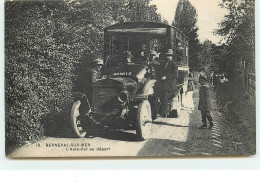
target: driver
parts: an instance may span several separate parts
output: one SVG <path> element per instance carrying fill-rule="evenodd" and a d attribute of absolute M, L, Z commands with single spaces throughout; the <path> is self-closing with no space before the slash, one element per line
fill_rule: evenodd
<path fill-rule="evenodd" d="M 98 79 L 102 78 L 101 74 L 101 70 L 104 64 L 103 60 L 99 58 L 93 61 L 91 68 L 88 68 L 84 78 L 85 82 L 85 90 L 87 98 L 87 102 L 88 102 L 86 107 L 84 107 L 86 111 L 86 115 L 88 114 L 91 108 L 92 103 L 93 91 L 93 85 Z M 97 122 L 89 117 L 88 117 L 88 121 L 85 121 L 90 124 L 91 127 L 95 127 L 97 126 L 101 128 L 105 128 L 98 122 Z M 83 119 L 87 119 L 86 117 L 81 118 Z"/>
<path fill-rule="evenodd" d="M 92 68 L 90 68 L 88 69 L 86 74 L 85 83 L 86 91 L 85 91 L 89 100 L 93 99 L 92 98 L 92 92 L 93 88 L 92 88 L 94 83 L 99 79 L 102 77 L 101 74 L 101 70 L 104 64 L 103 60 L 99 58 L 97 60 L 96 58 L 93 62 Z"/>

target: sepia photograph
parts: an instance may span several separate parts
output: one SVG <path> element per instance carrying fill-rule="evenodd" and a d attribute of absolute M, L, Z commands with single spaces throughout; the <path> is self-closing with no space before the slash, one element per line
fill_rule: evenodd
<path fill-rule="evenodd" d="M 249 0 L 5 0 L 4 22 L 5 40 L 5 153 L 7 158 L 57 158 L 61 157 L 94 158 L 129 157 L 133 158 L 144 157 L 166 157 L 175 158 L 235 156 L 250 156 L 256 154 L 256 98 L 255 65 L 255 0 Z"/>

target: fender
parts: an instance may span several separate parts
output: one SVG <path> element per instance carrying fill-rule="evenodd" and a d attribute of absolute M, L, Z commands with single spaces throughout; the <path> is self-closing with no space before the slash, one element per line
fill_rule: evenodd
<path fill-rule="evenodd" d="M 154 93 L 154 91 L 152 87 L 153 87 L 156 82 L 156 80 L 154 79 L 152 79 L 148 81 L 144 86 L 142 92 L 142 94 L 147 95 L 153 95 Z"/>
<path fill-rule="evenodd" d="M 75 92 L 73 96 L 74 96 L 75 101 L 78 100 L 87 99 L 86 93 L 79 92 Z"/>
<path fill-rule="evenodd" d="M 86 95 L 86 93 L 79 92 L 75 92 L 74 95 L 74 102 L 77 102 L 75 101 L 80 100 L 82 104 L 83 105 L 85 106 L 83 107 L 88 106 L 86 107 L 91 108 L 89 101 Z"/>

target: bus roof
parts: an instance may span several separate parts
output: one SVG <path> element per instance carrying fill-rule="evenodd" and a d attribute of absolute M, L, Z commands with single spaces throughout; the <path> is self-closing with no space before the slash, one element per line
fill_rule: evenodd
<path fill-rule="evenodd" d="M 166 29 L 169 28 L 173 28 L 176 30 L 186 38 L 187 38 L 179 29 L 173 26 L 162 23 L 154 22 L 125 22 L 123 23 L 119 23 L 109 26 L 105 28 L 105 32 L 112 33 L 149 33 L 153 34 L 166 35 Z"/>

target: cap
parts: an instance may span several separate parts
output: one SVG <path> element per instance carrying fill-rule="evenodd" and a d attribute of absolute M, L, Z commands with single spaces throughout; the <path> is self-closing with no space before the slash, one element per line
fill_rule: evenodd
<path fill-rule="evenodd" d="M 99 59 L 95 59 L 94 62 L 96 65 L 104 65 L 104 63 L 102 59 L 98 58 Z"/>
<path fill-rule="evenodd" d="M 126 51 L 126 57 L 132 57 L 131 52 L 130 51 Z"/>
<path fill-rule="evenodd" d="M 172 49 L 168 49 L 166 53 L 164 54 L 169 55 L 174 55 L 173 52 L 173 50 Z"/>
<path fill-rule="evenodd" d="M 151 50 L 150 53 L 150 55 L 157 55 L 157 52 L 153 50 Z"/>

